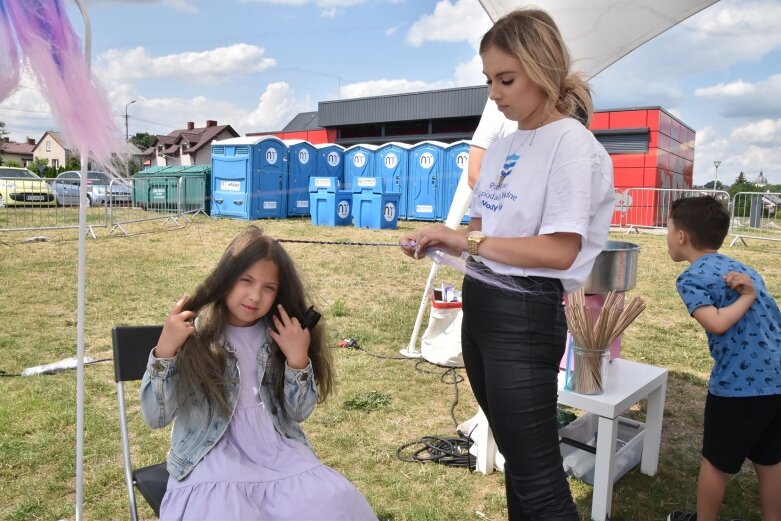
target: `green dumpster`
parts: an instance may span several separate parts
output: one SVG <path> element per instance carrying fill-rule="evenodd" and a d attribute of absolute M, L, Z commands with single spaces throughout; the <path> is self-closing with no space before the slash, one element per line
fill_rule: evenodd
<path fill-rule="evenodd" d="M 211 190 L 211 169 L 210 165 L 150 167 L 134 175 L 133 201 L 135 205 L 145 209 L 156 211 L 170 211 L 193 212 L 203 209 L 208 213 L 210 206 L 208 202 Z"/>

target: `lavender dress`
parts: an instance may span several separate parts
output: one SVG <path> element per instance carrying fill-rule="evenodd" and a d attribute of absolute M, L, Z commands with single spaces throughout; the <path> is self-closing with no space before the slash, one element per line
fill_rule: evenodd
<path fill-rule="evenodd" d="M 269 413 L 262 402 L 257 387 L 256 354 L 264 326 L 260 323 L 249 327 L 226 326 L 227 339 L 237 352 L 241 379 L 241 391 L 232 420 L 223 436 L 186 478 L 180 481 L 169 478 L 167 491 L 161 506 L 160 519 L 167 520 L 377 520 L 375 515 L 362 494 L 342 475 L 320 462 L 315 454 L 303 443 L 283 437 L 275 430 Z"/>

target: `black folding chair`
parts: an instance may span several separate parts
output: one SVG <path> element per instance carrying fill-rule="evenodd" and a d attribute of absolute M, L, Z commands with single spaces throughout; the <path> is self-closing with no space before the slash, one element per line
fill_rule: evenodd
<path fill-rule="evenodd" d="M 137 521 L 138 517 L 134 491 L 134 484 L 158 517 L 161 503 L 167 487 L 168 475 L 165 462 L 133 470 L 131 461 L 124 391 L 124 382 L 142 379 L 145 371 L 150 350 L 156 345 L 162 330 L 162 326 L 156 326 L 117 326 L 113 328 L 112 335 L 114 364 L 123 452 L 124 471 L 130 512 L 132 521 Z"/>

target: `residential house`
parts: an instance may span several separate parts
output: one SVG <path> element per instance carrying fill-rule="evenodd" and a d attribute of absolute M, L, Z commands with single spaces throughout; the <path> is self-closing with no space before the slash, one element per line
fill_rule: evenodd
<path fill-rule="evenodd" d="M 35 159 L 48 159 L 48 166 L 55 169 L 65 166 L 70 158 L 74 157 L 78 158 L 78 153 L 70 149 L 66 146 L 64 138 L 60 132 L 46 131 L 34 147 L 32 152 Z"/>
<path fill-rule="evenodd" d="M 157 135 L 151 146 L 143 153 L 144 157 L 143 166 L 176 166 L 211 165 L 211 142 L 240 136 L 230 125 L 218 125 L 216 120 L 207 120 L 205 127 L 195 127 L 193 122 L 188 122 L 185 129 L 176 130 L 166 135 Z"/>
<path fill-rule="evenodd" d="M 34 158 L 33 153 L 36 143 L 35 139 L 29 138 L 23 143 L 12 142 L 5 138 L 5 143 L 2 154 L 2 164 L 5 165 L 12 161 L 26 167 L 30 165 Z"/>

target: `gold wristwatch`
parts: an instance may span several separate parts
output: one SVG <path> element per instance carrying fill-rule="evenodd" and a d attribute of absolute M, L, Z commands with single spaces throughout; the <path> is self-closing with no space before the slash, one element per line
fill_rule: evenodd
<path fill-rule="evenodd" d="M 478 250 L 480 245 L 487 237 L 485 233 L 481 231 L 472 231 L 467 234 L 468 252 L 471 255 L 478 255 Z"/>

